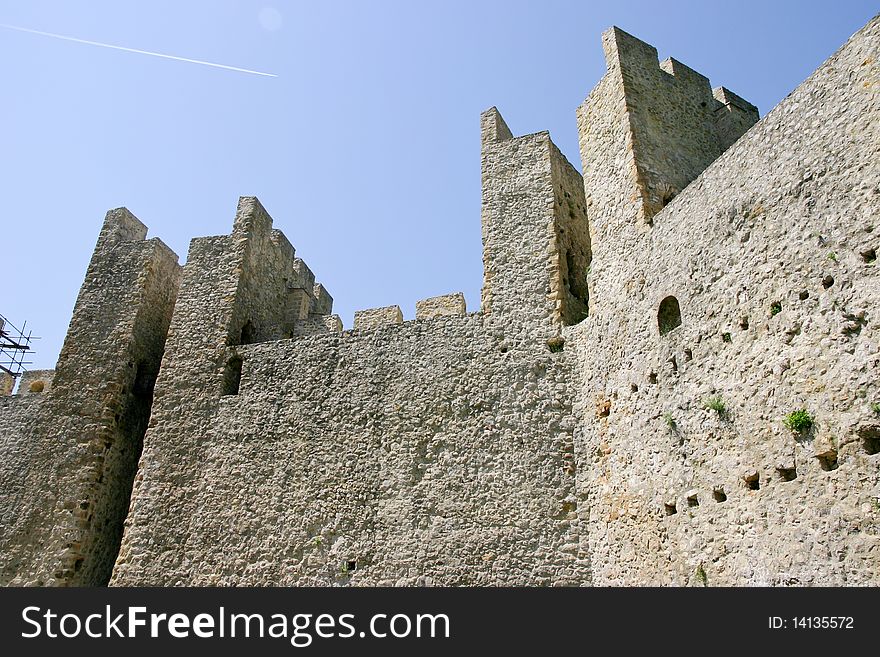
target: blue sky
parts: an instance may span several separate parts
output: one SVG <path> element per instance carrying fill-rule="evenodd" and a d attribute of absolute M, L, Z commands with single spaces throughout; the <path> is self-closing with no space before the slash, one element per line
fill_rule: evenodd
<path fill-rule="evenodd" d="M 354 310 L 398 303 L 410 319 L 417 299 L 461 290 L 471 311 L 478 309 L 481 282 L 479 112 L 496 104 L 516 135 L 549 129 L 556 144 L 580 168 L 574 111 L 604 72 L 600 35 L 612 23 L 656 46 L 662 59 L 671 55 L 757 104 L 763 116 L 877 12 L 877 2 L 629 2 L 495 1 L 391 2 L 168 0 L 0 0 L 0 23 L 276 74 L 274 79 L 0 29 L 0 68 L 4 91 L 0 120 L 4 284 L 0 293 L 0 312 L 17 324 L 25 320 L 41 338 L 32 368 L 53 368 L 105 211 L 124 204 L 185 260 L 191 237 L 229 233 L 239 195 L 257 195 L 335 300 L 335 308 L 349 329 Z"/>

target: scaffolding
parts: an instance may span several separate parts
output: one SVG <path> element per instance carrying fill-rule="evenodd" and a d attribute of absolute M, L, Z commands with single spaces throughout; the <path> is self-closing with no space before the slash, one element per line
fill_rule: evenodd
<path fill-rule="evenodd" d="M 0 373 L 5 373 L 15 378 L 19 377 L 23 372 L 27 371 L 26 365 L 32 364 L 31 360 L 23 360 L 26 356 L 35 353 L 30 345 L 32 341 L 38 339 L 32 335 L 25 322 L 20 330 L 4 316 L 0 314 Z"/>

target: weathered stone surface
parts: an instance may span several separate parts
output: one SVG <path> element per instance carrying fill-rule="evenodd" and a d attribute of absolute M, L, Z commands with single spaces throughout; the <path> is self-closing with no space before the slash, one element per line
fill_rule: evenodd
<path fill-rule="evenodd" d="M 38 394 L 48 392 L 51 388 L 52 382 L 54 378 L 54 370 L 30 370 L 25 372 L 19 377 L 18 394 Z"/>
<path fill-rule="evenodd" d="M 579 542 L 575 512 L 571 406 L 565 382 L 564 354 L 555 355 L 520 332 L 488 327 L 480 314 L 347 333 L 238 347 L 243 363 L 239 394 L 214 398 L 209 408 L 196 399 L 156 404 L 162 416 L 147 436 L 143 462 L 163 465 L 141 470 L 127 535 L 114 575 L 113 584 L 351 584 L 355 585 L 576 584 L 589 580 L 583 556 L 561 549 Z M 199 441 L 161 420 L 172 411 L 184 417 L 200 412 L 205 418 Z"/>
<path fill-rule="evenodd" d="M 291 337 L 304 337 L 314 335 L 330 333 L 341 333 L 343 329 L 343 325 L 339 316 L 334 314 L 328 315 L 310 314 L 307 319 L 300 321 L 295 324 L 293 333 Z"/>
<path fill-rule="evenodd" d="M 513 136 L 497 109 L 493 107 L 481 115 L 482 153 L 482 205 L 481 209 L 484 275 L 481 299 L 483 313 L 515 317 L 516 321 L 536 325 L 547 338 L 556 332 L 558 323 L 574 324 L 587 315 L 587 275 L 591 259 L 590 242 L 582 177 L 552 142 L 547 132 L 517 137 Z"/>
<path fill-rule="evenodd" d="M 707 78 L 672 57 L 659 63 L 656 48 L 614 27 L 601 35 L 608 71 L 578 110 L 578 125 L 587 197 L 590 201 L 591 224 L 622 221 L 618 205 L 631 206 L 640 220 L 647 222 L 758 119 L 758 108 L 720 86 L 713 92 Z M 592 231 L 594 240 L 601 237 L 601 232 Z"/>
<path fill-rule="evenodd" d="M 4 511 L 0 528 L 0 583 L 19 585 L 91 585 L 107 583 L 117 553 L 133 479 L 150 410 L 153 382 L 158 371 L 180 276 L 176 256 L 158 239 L 145 240 L 147 228 L 123 207 L 108 212 L 74 310 L 73 317 L 53 377 L 47 372 L 32 372 L 22 381 L 23 393 L 0 400 L 0 506 Z M 48 383 L 40 395 L 30 389 L 38 379 Z"/>
<path fill-rule="evenodd" d="M 608 71 L 577 112 L 584 176 L 566 161 L 545 132 L 515 138 L 494 107 L 481 115 L 484 275 L 481 312 L 466 314 L 461 294 L 419 301 L 415 321 L 403 322 L 399 306 L 357 312 L 353 331 L 343 331 L 330 296 L 254 197 L 242 197 L 230 235 L 193 239 L 185 268 L 124 209 L 108 213 L 53 380 L 39 393 L 0 397 L 0 582 L 16 584 L 101 584 L 126 585 L 636 585 L 879 584 L 880 574 L 880 419 L 877 240 L 880 211 L 878 60 L 880 21 L 876 18 L 761 122 L 753 105 L 673 59 L 659 64 L 654 48 L 615 28 L 603 35 Z"/>
<path fill-rule="evenodd" d="M 385 307 L 356 311 L 354 315 L 354 329 L 371 329 L 389 325 L 399 324 L 403 322 L 402 312 L 399 306 L 394 305 Z"/>
<path fill-rule="evenodd" d="M 417 301 L 416 306 L 416 319 L 435 319 L 436 317 L 462 315 L 466 314 L 466 302 L 463 294 L 460 292 L 457 293 L 429 298 Z"/>
<path fill-rule="evenodd" d="M 880 116 L 877 91 L 879 22 L 875 19 L 653 218 L 653 227 L 646 228 L 628 198 L 606 209 L 602 217 L 616 217 L 593 232 L 594 261 L 590 318 L 564 332 L 580 383 L 576 384 L 579 427 L 575 434 L 579 490 L 594 584 L 688 584 L 701 566 L 710 585 L 851 585 L 880 583 L 880 458 L 859 436 L 880 423 L 875 404 L 880 401 L 877 309 L 880 281 L 869 252 L 878 247 Z M 657 311 L 667 295 L 680 303 L 681 325 L 661 336 Z M 810 430 L 795 434 L 782 423 L 788 414 L 803 407 L 815 421 Z M 612 181 L 629 165 L 623 160 L 601 168 Z M 598 399 L 611 400 L 610 413 L 600 417 L 595 411 Z M 705 406 L 717 398 L 723 406 L 722 414 Z M 818 457 L 836 456 L 835 470 Z"/>

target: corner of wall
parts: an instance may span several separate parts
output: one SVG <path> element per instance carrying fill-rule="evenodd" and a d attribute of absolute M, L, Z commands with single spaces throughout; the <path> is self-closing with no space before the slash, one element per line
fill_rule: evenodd
<path fill-rule="evenodd" d="M 33 498 L 19 498 L 14 514 L 19 520 L 15 526 L 3 526 L 2 549 L 25 555 L 3 568 L 3 580 L 22 584 L 95 585 L 107 583 L 118 548 L 129 495 L 152 403 L 152 384 L 158 372 L 179 280 L 177 256 L 159 240 L 145 240 L 148 228 L 124 207 L 107 213 L 81 289 L 55 371 L 32 371 L 23 377 L 24 395 L 41 401 L 21 434 L 7 445 L 11 456 L 26 454 L 27 464 L 22 485 L 33 490 Z M 41 501 L 47 491 L 58 491 L 51 505 Z M 27 442 L 25 452 L 14 440 Z"/>
<path fill-rule="evenodd" d="M 484 145 L 501 141 L 512 139 L 513 135 L 497 108 L 493 106 L 481 113 L 481 143 Z"/>

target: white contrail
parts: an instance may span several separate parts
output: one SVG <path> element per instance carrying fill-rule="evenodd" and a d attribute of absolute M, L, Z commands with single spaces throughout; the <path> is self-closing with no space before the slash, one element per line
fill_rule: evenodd
<path fill-rule="evenodd" d="M 0 24 L 0 28 L 2 28 L 60 39 L 72 42 L 96 46 L 128 52 L 148 55 L 173 60 L 203 65 L 228 70 L 268 77 L 277 77 L 277 75 L 263 72 L 204 61 L 126 47 L 76 38 L 27 28 L 4 24 Z"/>

